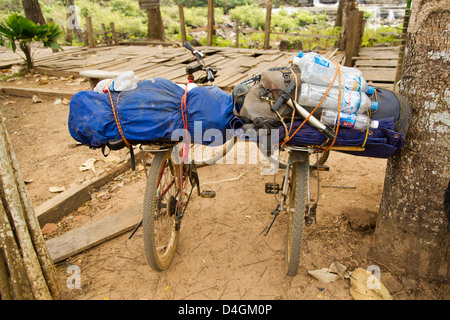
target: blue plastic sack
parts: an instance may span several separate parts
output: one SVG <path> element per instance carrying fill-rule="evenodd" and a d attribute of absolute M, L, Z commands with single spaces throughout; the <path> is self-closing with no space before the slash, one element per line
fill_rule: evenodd
<path fill-rule="evenodd" d="M 136 90 L 120 92 L 112 92 L 111 95 L 124 136 L 132 144 L 172 141 L 172 134 L 178 130 L 182 133 L 183 125 L 181 111 L 181 101 L 184 91 L 180 86 L 166 79 L 160 78 L 139 81 Z M 75 94 L 71 99 L 68 123 L 70 133 L 73 138 L 83 144 L 95 148 L 102 147 L 113 141 L 122 140 L 116 123 L 108 94 L 102 94 L 92 91 L 82 91 Z M 226 136 L 225 132 L 233 116 L 233 101 L 231 95 L 213 86 L 195 88 L 188 92 L 186 104 L 187 108 L 188 130 L 195 143 L 211 144 L 215 137 L 204 139 L 204 132 L 209 129 L 215 129 L 222 133 Z M 194 129 L 201 129 L 201 135 L 197 132 L 194 136 Z M 221 144 L 226 141 L 216 141 Z"/>
<path fill-rule="evenodd" d="M 363 151 L 343 151 L 339 150 L 339 152 L 360 156 L 380 158 L 388 158 L 399 152 L 406 140 L 402 134 L 394 131 L 394 117 L 387 117 L 389 118 L 379 119 L 379 127 L 376 129 L 369 129 L 367 140 Z M 333 141 L 329 140 L 312 125 L 305 123 L 302 127 L 286 144 L 288 146 L 319 146 L 323 144 L 328 145 Z M 340 127 L 334 146 L 362 146 L 366 138 L 366 130 L 361 131 L 343 127 Z M 250 141 L 259 143 L 259 136 L 252 136 L 242 131 L 243 122 L 238 118 L 234 118 L 230 124 L 233 129 L 233 133 L 242 140 Z M 272 144 L 277 145 L 283 141 L 286 133 L 283 125 L 278 130 L 278 137 L 271 136 Z M 294 133 L 303 121 L 294 121 L 291 131 Z M 285 125 L 290 129 L 290 122 Z"/>
<path fill-rule="evenodd" d="M 394 131 L 394 117 L 379 119 L 379 127 L 376 129 L 369 129 L 367 140 L 364 147 L 364 151 L 339 151 L 358 156 L 381 158 L 388 158 L 399 152 L 406 141 L 402 134 Z M 331 140 L 327 142 L 327 138 L 315 128 L 306 123 L 299 131 L 286 145 L 303 146 L 312 145 L 331 144 Z M 334 146 L 362 146 L 366 138 L 366 130 L 357 130 L 341 127 L 339 130 Z M 285 128 L 279 127 L 280 141 L 283 141 L 285 134 Z M 295 131 L 302 122 L 294 122 L 292 131 Z"/>

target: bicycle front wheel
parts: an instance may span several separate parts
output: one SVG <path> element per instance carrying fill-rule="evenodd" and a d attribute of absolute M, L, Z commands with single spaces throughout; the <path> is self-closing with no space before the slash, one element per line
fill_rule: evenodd
<path fill-rule="evenodd" d="M 288 276 L 295 276 L 297 273 L 300 260 L 302 244 L 303 230 L 305 217 L 305 213 L 307 209 L 308 201 L 308 194 L 307 190 L 308 186 L 309 154 L 306 152 L 294 152 L 291 155 L 292 170 L 288 193 L 287 203 L 286 204 L 288 220 L 287 227 L 286 252 L 286 272 Z"/>
<path fill-rule="evenodd" d="M 174 256 L 178 240 L 180 221 L 177 217 L 177 213 L 181 210 L 182 204 L 178 199 L 180 199 L 180 165 L 173 163 L 171 156 L 171 150 L 156 153 L 149 172 L 144 199 L 143 216 L 143 226 L 144 244 L 146 256 L 148 263 L 153 270 L 158 271 L 166 270 L 170 266 Z"/>

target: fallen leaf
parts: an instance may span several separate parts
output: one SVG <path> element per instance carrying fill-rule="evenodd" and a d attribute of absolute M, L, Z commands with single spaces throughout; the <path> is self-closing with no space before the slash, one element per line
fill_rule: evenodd
<path fill-rule="evenodd" d="M 52 187 L 51 188 L 50 186 L 49 191 L 53 193 L 57 193 L 65 191 L 65 187 L 64 186 L 60 187 L 54 186 Z"/>
<path fill-rule="evenodd" d="M 331 273 L 328 268 L 324 268 L 316 270 L 308 271 L 309 274 L 318 280 L 323 282 L 325 283 L 329 283 L 333 282 L 338 279 L 339 279 L 339 275 L 334 273 Z"/>
<path fill-rule="evenodd" d="M 58 226 L 54 223 L 48 223 L 44 225 L 42 229 L 41 229 L 43 234 L 49 234 L 53 232 L 58 229 Z"/>
<path fill-rule="evenodd" d="M 91 169 L 95 172 L 94 168 L 94 164 L 96 161 L 96 159 L 94 158 L 90 158 L 81 165 L 79 169 L 81 171 L 86 171 Z"/>
<path fill-rule="evenodd" d="M 335 261 L 330 265 L 329 270 L 329 271 L 337 274 L 343 279 L 348 278 L 350 277 L 349 273 L 344 265 L 336 261 Z"/>
<path fill-rule="evenodd" d="M 43 100 L 38 97 L 39 96 L 33 95 L 32 100 L 33 103 L 39 103 L 43 101 Z"/>
<path fill-rule="evenodd" d="M 63 101 L 59 98 L 55 100 L 54 105 L 60 105 L 62 102 Z"/>
<path fill-rule="evenodd" d="M 393 298 L 389 292 L 386 288 L 377 277 L 370 272 L 365 269 L 361 268 L 356 268 L 352 273 L 350 277 L 350 293 L 355 300 L 393 300 Z"/>

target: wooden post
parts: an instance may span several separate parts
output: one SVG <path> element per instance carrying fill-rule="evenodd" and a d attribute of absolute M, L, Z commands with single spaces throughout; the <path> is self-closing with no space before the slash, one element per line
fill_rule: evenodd
<path fill-rule="evenodd" d="M 410 14 L 411 12 L 410 8 L 405 8 L 405 13 L 403 25 L 401 42 L 399 50 L 399 56 L 397 65 L 396 69 L 396 73 L 395 77 L 394 84 L 397 84 L 401 77 L 405 52 L 406 42 L 406 35 L 409 23 Z"/>
<path fill-rule="evenodd" d="M 207 46 L 212 46 L 213 40 L 213 35 L 215 34 L 214 23 L 215 25 L 214 12 L 214 0 L 208 0 L 208 13 L 207 32 Z"/>
<path fill-rule="evenodd" d="M 67 13 L 66 16 L 67 25 L 66 32 L 66 40 L 70 46 L 71 44 L 72 46 L 73 36 L 72 30 L 72 26 L 73 25 L 69 24 L 69 20 L 72 16 L 72 14 L 71 13 Z"/>
<path fill-rule="evenodd" d="M 164 42 L 166 41 L 166 36 L 160 8 L 158 3 L 158 6 L 154 8 L 150 9 L 147 9 L 148 23 L 148 39 L 150 40 L 154 40 Z"/>
<path fill-rule="evenodd" d="M 351 10 L 348 16 L 348 20 L 347 29 L 345 40 L 345 57 L 344 66 L 351 67 L 354 43 L 355 38 L 353 34 L 354 30 L 353 26 L 355 25 L 356 19 L 354 10 Z"/>
<path fill-rule="evenodd" d="M 84 30 L 86 30 L 82 33 L 83 35 L 83 41 L 87 47 L 89 45 L 89 41 L 87 28 L 87 24 L 84 25 Z"/>
<path fill-rule="evenodd" d="M 86 17 L 86 30 L 88 38 L 88 43 L 89 47 L 94 48 L 96 47 L 96 43 L 95 38 L 93 26 L 91 17 Z"/>
<path fill-rule="evenodd" d="M 339 2 L 337 12 L 336 14 L 335 27 L 341 27 L 343 23 L 343 11 L 345 0 L 338 0 Z"/>
<path fill-rule="evenodd" d="M 239 48 L 239 22 L 237 19 L 235 22 L 235 47 L 238 48 Z"/>
<path fill-rule="evenodd" d="M 351 33 L 351 12 L 355 6 L 354 0 L 345 0 L 343 11 L 343 21 L 341 37 L 339 45 L 339 50 L 342 51 L 346 50 L 347 43 L 346 45 L 346 43 L 350 33 Z"/>
<path fill-rule="evenodd" d="M 180 27 L 180 31 L 183 45 L 187 40 L 186 31 L 184 12 L 184 8 L 182 3 L 180 3 L 178 5 L 179 15 Z"/>
<path fill-rule="evenodd" d="M 266 12 L 265 31 L 264 42 L 263 49 L 267 50 L 268 49 L 270 48 L 270 34 L 271 20 L 272 2 L 271 0 L 267 0 L 266 3 Z"/>
<path fill-rule="evenodd" d="M 112 30 L 112 35 L 114 43 L 115 46 L 119 45 L 118 36 L 116 31 L 115 26 L 113 22 L 111 22 L 110 24 L 111 32 Z"/>
<path fill-rule="evenodd" d="M 0 116 L 0 183 L 2 191 L 0 195 L 1 199 L 0 204 L 0 291 L 1 299 L 12 299 L 16 300 L 23 299 L 36 299 L 41 300 L 60 299 L 60 288 L 58 278 L 30 200 L 28 196 L 24 182 L 6 128 Z"/>
<path fill-rule="evenodd" d="M 353 67 L 356 62 L 352 58 L 358 55 L 358 54 L 362 37 L 363 17 L 364 13 L 356 9 L 351 11 L 351 24 L 350 33 L 348 33 L 347 42 L 345 50 L 345 61 L 344 66 Z"/>
<path fill-rule="evenodd" d="M 102 23 L 101 26 L 102 31 L 103 35 L 103 38 L 106 45 L 109 45 L 109 41 L 106 30 L 105 24 Z"/>

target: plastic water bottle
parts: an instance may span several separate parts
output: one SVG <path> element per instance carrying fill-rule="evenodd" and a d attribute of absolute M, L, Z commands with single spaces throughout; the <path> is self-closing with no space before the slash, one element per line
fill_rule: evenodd
<path fill-rule="evenodd" d="M 368 96 L 364 93 L 343 88 L 341 94 L 341 99 L 339 102 L 339 89 L 332 87 L 322 103 L 319 107 L 319 109 L 331 109 L 338 110 L 340 104 L 340 111 L 344 113 L 365 113 L 367 110 L 374 111 L 378 108 L 378 102 L 372 102 Z M 321 86 L 308 83 L 303 83 L 301 89 L 299 100 L 300 105 L 307 107 L 316 107 L 325 95 L 328 88 L 324 86 Z"/>
<path fill-rule="evenodd" d="M 199 85 L 195 84 L 196 83 L 188 83 L 187 85 L 183 84 L 176 84 L 179 86 L 184 90 L 186 90 L 186 86 L 187 88 L 187 90 L 188 92 Z"/>
<path fill-rule="evenodd" d="M 379 122 L 371 119 L 367 116 L 363 114 L 354 114 L 340 113 L 340 126 L 351 128 L 357 130 L 364 130 L 368 128 L 368 127 L 373 128 L 378 128 Z M 338 112 L 334 110 L 324 109 L 323 108 L 321 116 L 321 121 L 325 124 L 331 125 L 333 126 L 337 124 L 337 120 Z"/>
<path fill-rule="evenodd" d="M 298 65 L 301 71 L 301 80 L 305 82 L 328 87 L 336 74 L 337 68 L 333 62 L 317 53 L 313 52 L 304 53 L 300 51 L 297 57 L 294 58 L 293 63 Z M 341 66 L 341 86 L 350 90 L 363 92 L 371 95 L 374 91 L 374 87 L 368 85 L 366 81 L 363 77 L 361 71 L 355 68 Z M 332 87 L 339 87 L 339 77 L 337 75 Z"/>
<path fill-rule="evenodd" d="M 99 82 L 93 90 L 99 93 L 107 93 L 109 87 L 109 91 L 112 92 L 128 91 L 136 89 L 139 81 L 139 78 L 135 75 L 133 71 L 128 71 L 121 74 L 117 77 L 113 79 L 105 79 Z"/>

